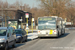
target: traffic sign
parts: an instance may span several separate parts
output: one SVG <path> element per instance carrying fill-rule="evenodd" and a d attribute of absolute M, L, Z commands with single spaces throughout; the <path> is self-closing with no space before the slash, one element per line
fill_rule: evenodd
<path fill-rule="evenodd" d="M 22 21 L 22 19 L 19 19 L 19 21 Z"/>
<path fill-rule="evenodd" d="M 29 18 L 29 14 L 27 13 L 25 14 L 26 18 Z"/>
<path fill-rule="evenodd" d="M 33 26 L 35 26 L 35 23 L 33 23 Z"/>
<path fill-rule="evenodd" d="M 28 28 L 28 23 L 26 25 Z"/>

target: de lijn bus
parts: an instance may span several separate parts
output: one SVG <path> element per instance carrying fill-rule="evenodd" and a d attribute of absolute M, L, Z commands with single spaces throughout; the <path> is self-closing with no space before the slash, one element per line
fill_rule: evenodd
<path fill-rule="evenodd" d="M 43 37 L 59 37 L 61 35 L 65 34 L 65 23 L 63 19 L 56 16 L 57 17 L 53 16 L 55 17 L 38 17 L 38 38 Z"/>

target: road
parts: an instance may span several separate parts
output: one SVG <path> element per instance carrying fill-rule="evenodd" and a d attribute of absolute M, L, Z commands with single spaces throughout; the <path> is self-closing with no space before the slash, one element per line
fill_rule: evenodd
<path fill-rule="evenodd" d="M 63 35 L 58 38 L 44 38 L 31 40 L 27 42 L 18 44 L 17 43 L 15 48 L 10 48 L 10 50 L 75 50 L 75 30 L 66 30 L 66 31 L 65 35 Z"/>

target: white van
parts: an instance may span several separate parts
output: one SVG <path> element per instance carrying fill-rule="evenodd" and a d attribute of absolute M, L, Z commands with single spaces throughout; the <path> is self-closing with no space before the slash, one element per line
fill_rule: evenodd
<path fill-rule="evenodd" d="M 10 46 L 15 47 L 16 39 L 15 40 L 14 28 L 10 27 L 0 27 L 0 48 L 4 48 L 2 49 L 7 50 L 8 46 Z"/>

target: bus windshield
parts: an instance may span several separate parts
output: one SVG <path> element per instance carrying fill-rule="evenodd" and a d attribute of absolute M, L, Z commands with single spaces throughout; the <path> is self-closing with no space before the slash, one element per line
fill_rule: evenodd
<path fill-rule="evenodd" d="M 56 28 L 56 19 L 54 18 L 43 18 L 41 19 L 42 20 L 38 19 L 38 29 L 41 30 L 54 29 Z"/>

